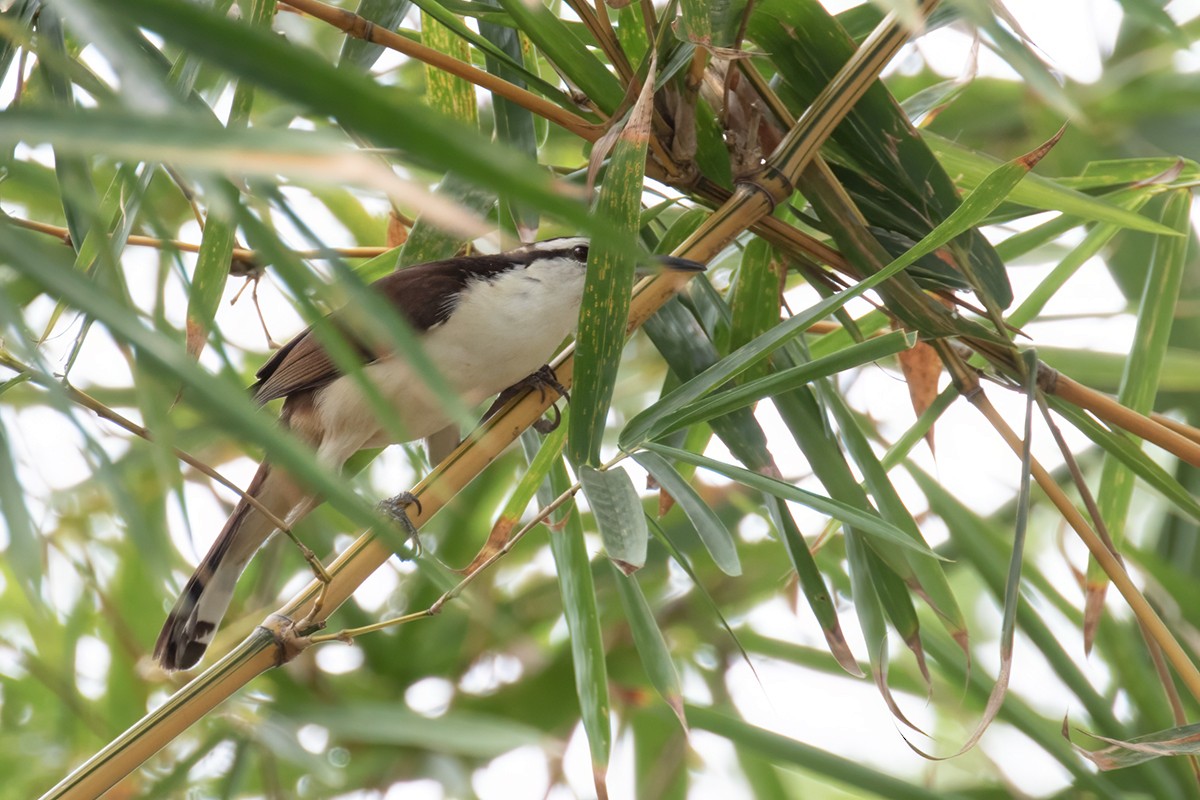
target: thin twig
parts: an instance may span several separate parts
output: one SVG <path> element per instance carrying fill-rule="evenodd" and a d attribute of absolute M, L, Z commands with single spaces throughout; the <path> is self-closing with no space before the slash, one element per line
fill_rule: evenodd
<path fill-rule="evenodd" d="M 0 352 L 0 365 L 20 374 L 28 376 L 31 381 L 46 388 L 56 388 L 62 390 L 68 399 L 146 441 L 154 441 L 152 434 L 145 428 L 130 420 L 86 393 L 65 383 L 55 381 L 51 377 L 20 362 L 6 353 Z M 301 542 L 288 525 L 256 498 L 245 491 L 211 467 L 180 448 L 170 447 L 173 454 L 180 460 L 235 492 L 250 505 L 262 514 L 297 546 L 319 581 L 328 582 L 331 578 L 313 551 Z"/>
<path fill-rule="evenodd" d="M 442 594 L 426 609 L 360 627 L 345 629 L 332 633 L 307 637 L 308 644 L 317 644 L 334 641 L 350 644 L 355 637 L 421 619 L 438 615 L 446 604 L 457 597 L 483 572 L 512 550 L 518 542 L 576 494 L 581 487 L 577 481 L 554 500 L 541 509 L 528 523 L 515 533 L 497 550 L 465 575 L 461 581 Z M 615 460 L 623 458 L 624 453 Z"/>
<path fill-rule="evenodd" d="M 327 248 L 291 251 L 293 256 L 305 259 L 321 259 L 335 256 L 343 258 L 373 258 L 386 252 L 391 248 L 375 246 L 369 247 Z M 126 245 L 166 249 L 173 249 L 186 252 L 199 253 L 200 245 L 196 243 L 138 235 L 129 235 L 126 240 Z M 70 244 L 69 233 L 67 228 L 46 223 L 7 216 L 6 221 L 25 229 L 61 238 L 65 244 Z M 231 259 L 255 263 L 258 259 L 257 251 L 236 247 L 232 251 Z"/>

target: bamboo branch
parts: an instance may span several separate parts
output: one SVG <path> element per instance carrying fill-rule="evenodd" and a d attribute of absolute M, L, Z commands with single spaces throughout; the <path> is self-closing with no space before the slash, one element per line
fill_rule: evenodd
<path fill-rule="evenodd" d="M 1111 397 L 1081 384 L 1060 373 L 1054 372 L 1050 381 L 1051 386 L 1047 391 L 1142 439 L 1162 448 L 1195 467 L 1200 467 L 1200 434 L 1191 429 L 1190 436 L 1178 431 L 1178 425 L 1168 426 L 1162 422 L 1129 409 Z"/>
<path fill-rule="evenodd" d="M 335 256 L 343 258 L 373 258 L 386 252 L 391 248 L 375 246 L 371 247 L 326 248 L 291 251 L 297 258 L 308 259 L 320 259 Z M 131 235 L 126 238 L 126 245 L 165 249 L 172 249 L 185 252 L 198 253 L 201 245 L 196 243 L 138 235 Z M 59 238 L 67 245 L 71 244 L 69 232 L 67 228 L 46 223 L 8 216 L 4 220 L 18 227 Z M 232 250 L 232 260 L 255 264 L 259 261 L 257 251 L 235 246 Z"/>
<path fill-rule="evenodd" d="M 581 117 L 529 91 L 478 68 L 381 27 L 358 15 L 315 0 L 287 0 L 287 5 L 333 26 L 347 34 L 388 48 L 422 62 L 436 69 L 461 78 L 508 100 L 519 106 L 539 115 L 572 133 L 592 141 L 604 132 L 601 128 Z"/>
<path fill-rule="evenodd" d="M 1035 458 L 1032 462 L 1033 478 L 1085 545 L 1124 598 L 1146 633 L 1159 647 L 1193 697 L 1200 702 L 1200 672 L 1150 603 L 1135 585 L 1118 556 L 1110 550 L 1082 516 L 1051 475 Z M 1021 455 L 1023 444 L 1020 438 L 1008 425 L 980 389 L 968 395 L 968 399 L 984 416 L 1016 454 Z"/>

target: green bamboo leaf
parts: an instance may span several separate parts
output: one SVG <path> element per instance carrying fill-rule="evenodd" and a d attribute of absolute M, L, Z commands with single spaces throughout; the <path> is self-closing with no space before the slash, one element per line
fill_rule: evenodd
<path fill-rule="evenodd" d="M 536 454 L 530 459 L 512 495 L 513 499 L 507 504 L 507 510 L 513 512 L 514 516 L 522 512 L 537 493 L 538 488 L 545 483 L 552 467 L 557 463 L 565 442 L 567 431 L 566 426 L 559 425 L 555 430 L 548 434 L 536 449 Z"/>
<path fill-rule="evenodd" d="M 644 58 L 650 44 L 646 21 L 642 9 L 633 4 L 625 4 L 615 9 L 618 23 L 615 27 L 615 33 L 623 51 L 632 63 L 640 63 Z"/>
<path fill-rule="evenodd" d="M 44 571 L 41 555 L 41 546 L 22 491 L 11 449 L 2 426 L 0 426 L 0 507 L 6 527 L 7 543 L 5 550 L 5 558 L 11 565 L 13 574 L 24 591 L 33 599 L 41 596 L 41 577 Z M 5 390 L 12 388 L 13 380 L 0 387 Z"/>
<path fill-rule="evenodd" d="M 560 457 L 565 441 L 566 427 L 560 424 L 540 445 L 532 444 L 530 449 L 536 448 L 536 454 L 528 460 L 528 466 L 523 472 L 519 481 L 512 491 L 492 526 L 486 542 L 463 572 L 469 574 L 498 552 L 508 543 L 513 532 L 530 503 L 545 483 L 550 470 Z"/>
<path fill-rule="evenodd" d="M 927 235 L 903 255 L 889 264 L 883 272 L 887 272 L 909 266 L 981 223 L 992 211 L 1004 201 L 1054 145 L 1062 134 L 1061 130 L 1054 137 L 1028 153 L 1001 165 L 991 172 L 963 199 L 962 203 Z"/>
<path fill-rule="evenodd" d="M 594 515 L 608 558 L 626 574 L 631 574 L 644 566 L 649 535 L 641 502 L 628 474 L 622 467 L 612 467 L 602 471 L 583 464 L 578 471 L 579 479 Z"/>
<path fill-rule="evenodd" d="M 1137 413 L 1147 414 L 1153 410 L 1166 357 L 1170 335 L 1188 256 L 1191 203 L 1191 189 L 1183 189 L 1169 195 L 1163 207 L 1161 219 L 1164 225 L 1178 232 L 1179 236 L 1158 238 L 1147 270 L 1131 352 L 1138 356 L 1127 359 L 1118 394 L 1118 401 Z M 1101 516 L 1115 547 L 1120 548 L 1125 538 L 1125 528 L 1134 489 L 1134 473 L 1123 460 L 1106 453 L 1097 498 Z M 1089 588 L 1099 593 L 1109 580 L 1094 559 L 1089 559 L 1088 578 Z"/>
<path fill-rule="evenodd" d="M 54 160 L 55 172 L 58 179 L 62 206 L 73 247 L 79 251 L 92 227 L 98 200 L 92 180 L 87 154 L 56 149 Z M 48 51 L 37 63 L 46 81 L 55 104 L 64 109 L 73 109 L 77 107 L 74 97 L 74 89 L 66 71 L 72 63 L 67 54 L 62 21 L 54 7 L 43 8 L 37 16 L 37 27 L 40 47 Z"/>
<path fill-rule="evenodd" d="M 919 528 L 871 447 L 866 436 L 843 398 L 836 392 L 825 390 L 822 394 L 826 406 L 832 413 L 847 450 L 861 473 L 881 516 L 921 544 L 926 544 Z M 958 604 L 941 564 L 927 559 L 905 559 L 919 583 L 920 590 L 948 633 L 966 650 L 968 636 L 966 620 Z M 908 638 L 908 634 L 897 626 L 898 630 Z"/>
<path fill-rule="evenodd" d="M 614 149 L 597 205 L 597 214 L 625 233 L 625 240 L 603 237 L 591 241 L 577 337 L 574 387 L 576 406 L 571 418 L 571 434 L 568 440 L 568 455 L 574 464 L 597 466 L 600 462 L 600 447 L 625 339 L 635 266 L 633 254 L 623 241 L 635 241 L 639 224 L 646 155 L 650 135 L 655 67 L 652 59 L 642 90 Z"/>
<path fill-rule="evenodd" d="M 17 0 L 0 12 L 0 21 L 14 31 L 25 31 L 31 28 L 32 21 L 40 10 L 41 4 L 39 0 Z M 17 52 L 20 44 L 16 36 L 0 37 L 0 75 L 6 75 Z M 5 163 L 10 159 L 4 159 Z"/>
<path fill-rule="evenodd" d="M 408 235 L 397 261 L 397 268 L 450 258 L 456 255 L 471 237 L 463 232 L 449 229 L 435 218 L 422 213 Z M 479 129 L 477 101 L 474 86 L 458 77 L 426 67 L 426 98 L 430 106 L 456 121 L 464 129 Z M 456 172 L 449 172 L 439 184 L 435 193 L 443 199 L 484 216 L 495 206 L 495 193 L 487 190 Z M 461 60 L 469 60 L 469 50 L 466 44 L 441 22 L 445 15 L 434 18 L 422 11 L 423 44 Z"/>
<path fill-rule="evenodd" d="M 715 42 L 713 36 L 713 11 L 710 0 L 680 0 L 679 7 L 681 12 L 682 26 L 681 34 L 687 40 L 696 44 L 709 47 L 719 44 L 724 47 L 728 42 Z"/>
<path fill-rule="evenodd" d="M 1193 160 L 1172 156 L 1168 157 L 1135 157 L 1116 159 L 1102 159 L 1089 162 L 1080 175 L 1074 178 L 1067 177 L 1056 179 L 1080 190 L 1084 190 L 1132 184 L 1161 182 L 1163 176 L 1172 176 L 1172 182 L 1182 185 L 1194 184 L 1200 177 L 1200 164 Z"/>
<path fill-rule="evenodd" d="M 612 114 L 622 101 L 624 92 L 620 84 L 604 64 L 591 53 L 573 31 L 540 2 L 531 5 L 519 0 L 500 0 L 501 4 L 511 17 L 516 27 L 521 30 L 565 77 L 587 95 L 590 101 L 606 114 Z"/>
<path fill-rule="evenodd" d="M 962 800 L 963 795 L 928 789 L 919 784 L 905 781 L 863 765 L 860 761 L 840 756 L 752 725 L 713 709 L 688 704 L 685 708 L 689 722 L 693 728 L 711 732 L 753 752 L 773 763 L 784 763 L 889 800 Z"/>
<path fill-rule="evenodd" d="M 472 128 L 478 128 L 478 108 L 474 85 L 458 77 L 437 69 L 426 67 L 426 98 L 430 106 Z M 421 21 L 422 39 L 423 44 L 460 61 L 470 62 L 470 51 L 465 40 L 455 34 L 461 29 L 466 31 L 466 27 L 459 19 L 436 4 L 422 0 L 417 4 L 422 7 Z M 472 38 L 485 42 L 490 48 L 490 44 L 471 32 Z M 436 10 L 431 13 L 425 6 Z"/>
<path fill-rule="evenodd" d="M 238 198 L 234 187 L 224 181 L 217 186 L 223 197 L 223 202 L 213 202 L 205 219 L 205 226 L 189 292 L 185 334 L 187 353 L 197 359 L 203 349 L 214 320 L 229 274 L 236 233 L 229 210 L 237 206 Z M 242 129 L 248 126 L 254 98 L 254 87 L 248 80 L 238 80 L 236 84 L 226 127 Z M 251 4 L 248 16 L 249 24 L 268 28 L 275 9 L 274 3 L 257 0 Z"/>
<path fill-rule="evenodd" d="M 1163 235 L 1178 235 L 1174 231 L 1155 221 L 1129 210 L 1059 185 L 1053 180 L 1035 174 L 1013 189 L 1005 198 L 1010 202 L 1038 209 L 1055 210 L 1084 219 L 1114 224 L 1125 228 Z M 973 151 L 925 130 L 922 136 L 947 169 L 957 176 L 959 181 L 968 188 L 977 187 L 1004 163 L 990 156 Z"/>
<path fill-rule="evenodd" d="M 230 268 L 232 254 L 235 243 L 235 226 L 221 214 L 210 211 L 207 218 L 188 296 L 188 305 L 186 317 L 186 351 L 194 358 L 198 358 L 204 347 L 223 294 Z"/>
<path fill-rule="evenodd" d="M 676 502 L 688 517 L 717 566 L 725 573 L 732 576 L 740 575 L 742 571 L 734 536 L 716 514 L 683 477 L 664 458 L 653 452 L 640 452 L 632 456 Z"/>
<path fill-rule="evenodd" d="M 612 746 L 606 661 L 602 631 L 597 608 L 593 577 L 579 514 L 577 510 L 566 516 L 561 530 L 551 533 L 549 540 L 555 563 L 568 630 L 575 676 L 575 685 L 580 707 L 583 726 L 588 738 L 594 775 L 598 790 L 602 789 Z M 560 494 L 571 485 L 561 458 L 550 471 L 551 494 Z"/>
<path fill-rule="evenodd" d="M 912 347 L 918 340 L 915 333 L 893 332 L 849 347 L 825 357 L 773 373 L 763 378 L 712 394 L 682 406 L 659 419 L 649 430 L 646 438 L 655 439 L 686 426 L 721 415 L 808 384 L 815 380 L 832 375 L 885 358 Z"/>
<path fill-rule="evenodd" d="M 890 330 L 891 324 L 889 317 L 878 310 L 873 310 L 853 320 L 854 324 L 853 329 L 845 326 L 826 334 L 810 337 L 808 344 L 810 357 L 814 360 L 831 354 L 863 341 L 865 337 L 870 337 Z"/>
<path fill-rule="evenodd" d="M 876 554 L 872 553 L 868 562 L 871 570 L 871 580 L 886 615 L 894 628 L 915 658 L 927 692 L 932 690 L 931 680 L 922 643 L 920 622 L 914 603 L 913 593 L 903 579 L 896 573 Z M 888 679 L 888 658 L 882 658 L 878 681 L 882 686 L 883 695 L 895 715 L 911 727 L 916 728 L 911 722 L 907 721 L 899 711 L 898 705 L 892 695 Z"/>
<path fill-rule="evenodd" d="M 900 233 L 912 239 L 921 239 L 956 210 L 960 201 L 949 169 L 944 169 L 880 80 L 872 80 L 843 122 L 832 131 L 831 139 L 847 154 L 864 181 L 893 200 L 879 206 L 907 216 Z M 854 45 L 835 19 L 817 1 L 767 0 L 756 4 L 747 24 L 747 32 L 769 56 L 780 77 L 779 92 L 797 118 L 855 54 Z M 984 237 L 976 231 L 964 232 L 958 266 L 979 276 L 977 288 L 1003 308 L 1012 302 L 1012 292 L 1003 264 Z M 868 218 L 869 224 L 888 228 L 884 221 Z M 879 41 L 870 41 L 863 46 L 877 46 Z"/>
<path fill-rule="evenodd" d="M 1006 263 L 1014 266 L 1021 263 L 1022 258 L 1044 247 L 1060 247 L 1059 239 L 1067 232 L 1085 223 L 1082 219 L 1064 214 L 1058 214 L 1052 219 L 1011 235 L 996 246 L 996 251 Z"/>
<path fill-rule="evenodd" d="M 400 148 L 418 163 L 443 171 L 452 169 L 487 186 L 506 189 L 528 203 L 548 209 L 582 229 L 599 233 L 604 224 L 591 221 L 582 205 L 567 200 L 546 175 L 512 151 L 445 120 L 401 88 L 380 84 L 362 75 L 314 60 L 306 51 L 273 34 L 267 34 L 192 4 L 181 5 L 171 0 L 71 0 L 75 3 L 90 2 L 107 10 L 108 20 L 152 30 L 200 57 L 210 59 L 232 74 L 244 77 L 319 114 L 332 115 L 343 127 L 362 135 L 378 146 Z"/>
<path fill-rule="evenodd" d="M 784 500 L 777 496 L 765 498 L 768 511 L 795 571 L 806 600 L 825 636 L 830 653 L 838 664 L 849 674 L 859 677 L 864 676 L 842 632 L 839 618 L 829 590 L 810 549 Z"/>
<path fill-rule="evenodd" d="M 470 43 L 483 52 L 486 58 L 502 64 L 511 72 L 519 76 L 521 81 L 532 83 L 540 93 L 554 99 L 559 98 L 562 94 L 558 87 L 543 80 L 538 74 L 527 69 L 519 58 L 514 58 L 510 52 L 499 46 L 486 35 L 477 34 L 461 21 L 448 7 L 433 0 L 414 0 L 416 5 L 422 9 L 422 18 L 427 17 L 436 21 L 460 38 L 462 43 Z M 470 64 L 470 54 L 465 47 L 452 55 L 462 61 Z M 434 46 L 430 41 L 423 41 L 426 45 Z M 423 25 L 422 33 L 426 34 L 426 30 Z"/>
<path fill-rule="evenodd" d="M 706 211 L 699 209 L 686 209 L 674 220 L 660 238 L 654 248 L 654 252 L 661 255 L 666 255 L 675 251 L 703 222 L 708 215 Z"/>
<path fill-rule="evenodd" d="M 927 237 L 931 241 L 919 243 L 914 249 L 922 248 L 923 252 L 897 259 L 880 271 L 848 289 L 824 299 L 772 328 L 761 336 L 705 369 L 665 398 L 651 410 L 639 414 L 630 421 L 620 435 L 619 441 L 622 448 L 628 450 L 645 440 L 647 431 L 665 414 L 697 399 L 764 359 L 790 339 L 802 333 L 815 322 L 828 316 L 840 309 L 850 300 L 904 269 L 925 253 L 940 245 L 932 243 L 948 240 L 956 235 L 956 227 L 939 227 Z M 671 312 L 672 304 L 667 304 L 647 325 L 647 331 L 653 337 L 653 322 Z"/>
<path fill-rule="evenodd" d="M 886 674 L 888 653 L 888 635 L 884 617 L 884 610 L 874 579 L 873 559 L 877 565 L 878 561 L 867 547 L 863 537 L 852 529 L 844 531 L 847 563 L 855 614 L 860 624 L 868 653 L 871 673 L 878 689 L 886 688 L 881 677 Z"/>
<path fill-rule="evenodd" d="M 1008 317 L 1008 322 L 1017 327 L 1022 327 L 1037 317 L 1045 306 L 1059 291 L 1066 282 L 1089 260 L 1104 249 L 1122 228 L 1110 223 L 1099 223 L 1091 228 L 1080 243 L 1070 251 Z M 1149 193 L 1140 192 L 1125 200 L 1117 202 L 1132 212 L 1140 208 L 1150 199 Z"/>
<path fill-rule="evenodd" d="M 492 104 L 496 137 L 524 153 L 534 162 L 538 159 L 538 139 L 534 115 L 529 110 L 493 93 Z M 538 226 L 539 216 L 536 210 L 512 201 L 502 192 L 499 201 L 499 218 L 502 228 L 514 231 L 521 240 L 532 239 Z M 518 65 L 524 65 L 524 57 L 518 32 L 511 28 L 482 20 L 478 22 L 480 33 Z M 484 61 L 489 72 L 505 79 L 519 87 L 525 88 L 526 83 L 522 76 L 506 66 L 500 59 L 487 55 Z M 498 0 L 488 0 L 499 8 Z"/>
<path fill-rule="evenodd" d="M 1164 7 L 1153 0 L 1118 0 L 1122 9 L 1129 19 L 1154 28 L 1159 33 L 1166 37 L 1177 48 L 1185 50 L 1191 46 L 1191 42 L 1186 32 Z"/>
<path fill-rule="evenodd" d="M 929 432 L 940 417 L 959 396 L 958 389 L 951 383 L 937 397 L 910 428 L 897 439 L 880 460 L 881 465 L 889 472 L 897 465 L 904 462 L 917 444 L 925 440 Z"/>
<path fill-rule="evenodd" d="M 403 245 L 392 248 L 358 265 L 354 271 L 365 283 L 373 282 L 395 270 L 402 251 Z"/>
<path fill-rule="evenodd" d="M 370 701 L 332 705 L 305 703 L 290 707 L 288 715 L 297 724 L 313 724 L 323 726 L 340 741 L 349 744 L 374 744 L 426 750 L 432 753 L 445 753 L 477 758 L 493 758 L 518 746 L 541 743 L 544 735 L 534 727 L 496 716 L 455 709 L 436 717 L 416 713 L 404 703 Z"/>
<path fill-rule="evenodd" d="M 831 424 L 813 389 L 808 386 L 775 396 L 773 404 L 812 467 L 815 476 L 833 499 L 872 517 L 877 513 L 871 503 L 848 462 L 838 439 L 832 435 Z M 886 562 L 888 568 L 910 585 L 917 586 L 918 580 L 906 552 L 883 540 L 872 538 L 869 542 L 871 549 Z M 781 365 L 795 364 L 804 358 L 799 348 L 794 346 L 783 351 L 777 356 Z"/>
<path fill-rule="evenodd" d="M 707 331 L 701 327 L 697 316 L 685 308 L 679 297 L 671 300 L 644 324 L 644 330 L 675 376 L 690 380 L 717 364 L 720 359 L 717 349 Z M 765 432 L 749 409 L 739 409 L 730 414 L 710 420 L 708 424 L 736 458 L 748 468 L 771 474 L 777 473 L 778 469 L 769 450 Z M 702 282 L 694 281 L 693 285 L 700 286 Z"/>
<path fill-rule="evenodd" d="M 693 771 L 684 759 L 664 758 L 664 753 L 681 752 L 686 746 L 686 734 L 675 719 L 666 714 L 656 705 L 644 706 L 630 711 L 626 717 L 632 748 L 633 783 L 629 784 L 637 792 L 629 796 L 644 797 L 652 796 L 664 800 L 685 800 Z"/>
<path fill-rule="evenodd" d="M 697 167 L 704 176 L 718 185 L 732 191 L 734 187 L 732 169 L 729 152 L 719 120 L 719 116 L 701 96 L 697 101 L 695 114 L 696 132 L 696 151 L 694 159 Z"/>
<path fill-rule="evenodd" d="M 729 303 L 731 314 L 729 350 L 737 350 L 778 323 L 786 266 L 764 239 L 754 238 L 747 245 L 737 272 L 736 282 L 731 286 Z M 761 362 L 741 377 L 743 381 L 764 377 L 769 373 L 769 365 Z"/>
<path fill-rule="evenodd" d="M 681 683 L 662 632 L 646 599 L 635 575 L 626 575 L 613 564 L 612 575 L 638 653 L 651 684 L 676 715 L 683 729 L 687 731 L 687 722 L 683 712 L 683 703 Z"/>
<path fill-rule="evenodd" d="M 737 482 L 781 499 L 799 503 L 851 526 L 859 528 L 863 532 L 926 557 L 944 561 L 944 558 L 879 517 L 862 511 L 843 502 L 820 496 L 779 480 L 732 465 L 678 449 L 650 442 L 644 445 L 645 449 L 715 472 Z"/>
<path fill-rule="evenodd" d="M 868 548 L 863 536 L 853 529 L 846 529 L 845 534 L 847 563 L 854 601 L 854 610 L 861 626 L 871 668 L 871 677 L 885 704 L 897 720 L 914 730 L 920 730 L 904 715 L 892 693 L 887 680 L 889 659 L 888 636 L 885 615 L 891 619 L 907 643 L 915 639 L 919 648 L 915 614 L 902 580 L 883 563 L 875 553 Z"/>

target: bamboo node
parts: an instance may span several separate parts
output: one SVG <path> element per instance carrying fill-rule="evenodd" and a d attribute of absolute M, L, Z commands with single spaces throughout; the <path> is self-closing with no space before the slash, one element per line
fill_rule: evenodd
<path fill-rule="evenodd" d="M 778 204 L 788 199 L 795 192 L 795 187 L 792 181 L 782 171 L 767 162 L 755 173 L 738 179 L 736 183 L 739 189 L 745 189 L 759 192 L 767 198 L 770 205 L 770 211 L 765 212 L 769 215 Z"/>
<path fill-rule="evenodd" d="M 1059 372 L 1040 361 L 1038 363 L 1037 386 L 1044 393 L 1050 395 L 1055 395 L 1057 391 L 1057 385 L 1059 378 Z"/>
<path fill-rule="evenodd" d="M 269 615 L 259 628 L 270 635 L 276 647 L 276 657 L 275 666 L 280 667 L 296 658 L 299 654 L 310 647 L 313 643 L 310 636 L 301 634 L 296 623 L 291 617 L 276 612 Z M 323 623 L 318 625 L 318 629 L 323 627 Z"/>

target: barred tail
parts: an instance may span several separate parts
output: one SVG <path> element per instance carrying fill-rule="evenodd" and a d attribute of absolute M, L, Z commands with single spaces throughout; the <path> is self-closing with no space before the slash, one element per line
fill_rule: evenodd
<path fill-rule="evenodd" d="M 189 669 L 201 659 L 229 605 L 238 579 L 251 558 L 276 530 L 275 525 L 243 498 L 238 504 L 221 532 L 189 580 L 170 614 L 156 642 L 154 656 L 165 670 Z M 246 491 L 283 521 L 303 499 L 303 493 L 282 472 L 272 472 L 270 465 L 263 463 Z"/>

